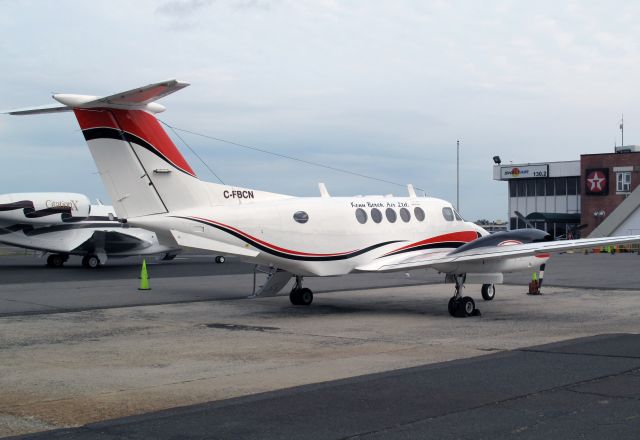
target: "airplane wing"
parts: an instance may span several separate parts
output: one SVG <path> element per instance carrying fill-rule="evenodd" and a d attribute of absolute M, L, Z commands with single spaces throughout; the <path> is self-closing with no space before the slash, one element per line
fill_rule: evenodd
<path fill-rule="evenodd" d="M 376 272 L 396 271 L 403 270 L 444 266 L 451 264 L 477 262 L 530 256 L 564 252 L 570 250 L 590 248 L 619 244 L 640 242 L 640 235 L 626 236 L 541 242 L 503 246 L 488 246 L 457 253 L 453 252 L 443 253 L 424 252 L 406 257 L 384 257 L 355 269 L 359 271 Z"/>
<path fill-rule="evenodd" d="M 3 237 L 3 242 L 14 246 L 50 252 L 59 252 L 66 253 L 78 248 L 91 239 L 94 231 L 87 229 L 78 229 L 63 231 L 55 230 L 43 233 L 39 227 L 33 231 L 20 236 L 19 240 L 12 235 L 7 235 Z"/>

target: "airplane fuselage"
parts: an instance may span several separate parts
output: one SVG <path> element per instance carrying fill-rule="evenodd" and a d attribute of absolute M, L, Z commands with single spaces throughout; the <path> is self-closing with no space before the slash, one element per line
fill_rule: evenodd
<path fill-rule="evenodd" d="M 403 259 L 415 252 L 444 254 L 489 233 L 471 222 L 464 221 L 453 209 L 450 203 L 436 198 L 417 197 L 367 196 L 363 197 L 291 197 L 278 200 L 258 201 L 179 211 L 161 215 L 146 216 L 129 219 L 129 224 L 155 230 L 161 239 L 172 240 L 167 231 L 178 231 L 244 249 L 254 250 L 258 253 L 247 260 L 280 268 L 297 275 L 328 276 L 343 275 L 352 272 L 376 259 Z M 528 267 L 528 262 L 519 261 L 516 270 Z"/>

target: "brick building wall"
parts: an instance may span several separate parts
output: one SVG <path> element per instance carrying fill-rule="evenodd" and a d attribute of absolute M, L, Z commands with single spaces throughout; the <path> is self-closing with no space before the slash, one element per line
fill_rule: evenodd
<path fill-rule="evenodd" d="M 581 223 L 588 226 L 580 232 L 582 237 L 587 237 L 627 196 L 623 193 L 617 194 L 616 167 L 631 167 L 631 174 L 630 191 L 634 190 L 640 183 L 640 151 L 630 153 L 613 153 L 581 155 Z M 595 195 L 589 194 L 589 188 L 593 183 L 587 182 L 589 170 L 598 169 L 607 168 L 608 194 L 604 195 Z M 604 215 L 600 217 L 594 216 L 594 212 L 604 211 Z"/>

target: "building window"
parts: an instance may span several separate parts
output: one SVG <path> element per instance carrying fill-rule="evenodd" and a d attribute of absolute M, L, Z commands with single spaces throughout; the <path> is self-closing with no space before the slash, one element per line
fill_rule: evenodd
<path fill-rule="evenodd" d="M 544 196 L 545 194 L 545 179 L 544 179 L 538 178 L 540 179 L 536 179 L 536 195 L 539 196 Z"/>
<path fill-rule="evenodd" d="M 550 178 L 546 179 L 546 194 L 547 196 L 551 196 L 555 195 L 555 186 L 554 188 L 555 179 L 553 178 Z"/>
<path fill-rule="evenodd" d="M 536 184 L 535 183 L 535 179 L 527 179 L 527 197 L 531 197 L 535 196 L 535 188 Z"/>
<path fill-rule="evenodd" d="M 517 181 L 515 180 L 510 180 L 509 183 L 509 192 L 510 197 L 516 197 L 518 196 L 517 187 Z"/>
<path fill-rule="evenodd" d="M 568 177 L 567 180 L 567 194 L 570 195 L 576 195 L 577 193 L 578 181 L 578 177 Z"/>
<path fill-rule="evenodd" d="M 567 178 L 565 177 L 561 177 L 554 179 L 556 180 L 555 184 L 556 190 L 555 194 L 558 195 L 566 195 L 567 193 Z"/>
<path fill-rule="evenodd" d="M 631 176 L 631 172 L 616 172 L 617 190 L 618 193 L 626 193 L 630 192 Z"/>
<path fill-rule="evenodd" d="M 355 215 L 358 222 L 362 224 L 366 223 L 368 218 L 367 214 L 363 209 L 359 208 L 355 211 Z"/>
<path fill-rule="evenodd" d="M 522 179 L 517 181 L 518 185 L 518 197 L 525 197 L 527 196 L 526 187 L 526 181 Z"/>

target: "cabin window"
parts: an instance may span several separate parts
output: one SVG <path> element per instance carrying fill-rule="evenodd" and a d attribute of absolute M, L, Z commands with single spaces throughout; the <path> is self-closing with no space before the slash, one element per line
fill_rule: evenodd
<path fill-rule="evenodd" d="M 421 222 L 425 220 L 425 213 L 423 209 L 419 207 L 415 207 L 414 210 L 414 214 L 417 220 Z"/>
<path fill-rule="evenodd" d="M 385 212 L 385 213 L 387 220 L 391 223 L 395 223 L 395 222 L 397 219 L 397 215 L 395 211 L 391 208 L 387 208 Z"/>
<path fill-rule="evenodd" d="M 452 221 L 454 220 L 454 216 L 453 211 L 450 207 L 446 207 L 442 208 L 442 214 L 445 220 L 448 221 Z"/>
<path fill-rule="evenodd" d="M 358 208 L 355 212 L 355 214 L 356 218 L 359 223 L 364 224 L 367 222 L 368 218 L 367 214 L 365 210 L 361 208 Z"/>
<path fill-rule="evenodd" d="M 401 208 L 400 211 L 400 215 L 401 219 L 405 222 L 409 222 L 411 217 L 409 210 L 406 208 Z"/>
<path fill-rule="evenodd" d="M 380 210 L 376 208 L 373 208 L 371 211 L 371 216 L 372 220 L 376 223 L 380 223 L 382 220 L 382 214 Z"/>
<path fill-rule="evenodd" d="M 293 219 L 297 222 L 303 224 L 307 222 L 308 222 L 309 218 L 308 214 L 306 212 L 302 211 L 298 211 L 293 214 Z"/>

